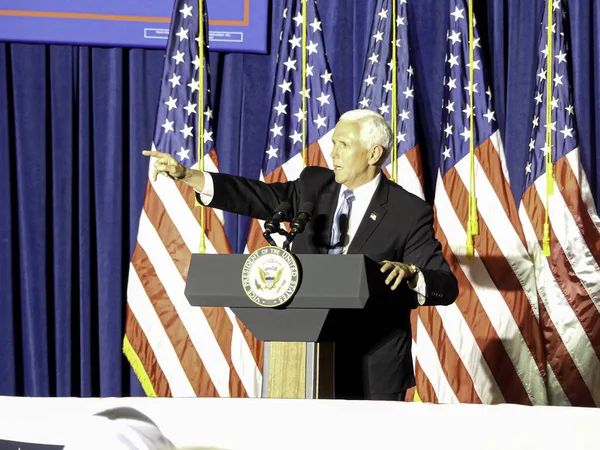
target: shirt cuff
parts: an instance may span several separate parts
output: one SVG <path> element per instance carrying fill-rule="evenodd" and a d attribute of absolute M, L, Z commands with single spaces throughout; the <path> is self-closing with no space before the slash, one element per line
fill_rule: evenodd
<path fill-rule="evenodd" d="M 420 271 L 416 274 L 417 280 L 416 286 L 412 290 L 417 293 L 417 298 L 419 305 L 424 305 L 426 300 L 426 287 L 425 280 L 423 275 Z"/>
<path fill-rule="evenodd" d="M 210 204 L 214 196 L 214 183 L 211 174 L 208 172 L 203 172 L 205 177 L 205 181 L 204 188 L 201 192 L 195 189 L 194 189 L 200 196 L 200 202 L 206 206 Z"/>

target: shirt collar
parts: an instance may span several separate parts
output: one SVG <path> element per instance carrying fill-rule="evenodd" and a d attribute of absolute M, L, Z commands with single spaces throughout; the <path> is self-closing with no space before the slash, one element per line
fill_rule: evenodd
<path fill-rule="evenodd" d="M 356 198 L 370 198 L 372 197 L 380 182 L 381 178 L 381 171 L 372 180 L 354 189 L 353 190 L 354 194 Z M 346 186 L 342 185 L 340 191 L 340 198 L 344 192 L 349 189 Z"/>

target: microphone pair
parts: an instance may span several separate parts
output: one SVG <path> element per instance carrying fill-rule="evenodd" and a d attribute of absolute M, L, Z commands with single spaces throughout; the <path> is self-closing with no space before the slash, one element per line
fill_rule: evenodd
<path fill-rule="evenodd" d="M 283 245 L 284 250 L 289 250 L 289 247 L 296 236 L 304 231 L 307 223 L 311 220 L 314 207 L 313 202 L 303 202 L 300 206 L 296 215 L 290 222 L 290 233 L 280 228 L 281 222 L 290 220 L 291 216 L 292 208 L 291 204 L 287 202 L 281 202 L 274 211 L 272 216 L 266 220 L 264 226 L 265 230 L 263 235 L 271 245 L 276 246 L 276 244 L 269 234 L 276 233 L 286 236 L 286 240 Z"/>

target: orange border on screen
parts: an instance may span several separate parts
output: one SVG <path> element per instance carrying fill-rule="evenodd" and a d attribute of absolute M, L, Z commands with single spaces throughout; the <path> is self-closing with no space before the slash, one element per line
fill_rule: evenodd
<path fill-rule="evenodd" d="M 0 16 L 27 17 L 53 18 L 70 19 L 106 20 L 119 21 L 158 23 L 170 23 L 171 19 L 169 18 L 149 16 L 135 16 L 121 15 L 103 14 L 81 13 L 58 12 L 36 11 L 10 10 L 0 10 Z M 244 18 L 241 20 L 209 20 L 209 24 L 214 25 L 239 26 L 249 26 L 249 18 L 250 0 L 244 0 Z"/>

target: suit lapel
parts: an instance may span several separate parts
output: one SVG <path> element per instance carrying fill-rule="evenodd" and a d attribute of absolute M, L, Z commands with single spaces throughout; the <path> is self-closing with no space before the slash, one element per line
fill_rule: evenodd
<path fill-rule="evenodd" d="M 387 204 L 389 191 L 389 181 L 382 172 L 382 179 L 374 194 L 354 237 L 348 249 L 347 254 L 354 254 L 359 253 L 371 235 L 382 221 L 387 212 L 383 205 Z"/>

